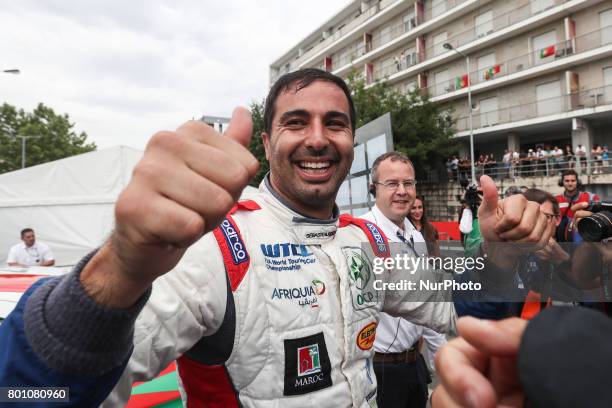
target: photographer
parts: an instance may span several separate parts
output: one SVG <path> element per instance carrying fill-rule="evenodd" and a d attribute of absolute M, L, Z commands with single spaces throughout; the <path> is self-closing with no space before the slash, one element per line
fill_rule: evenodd
<path fill-rule="evenodd" d="M 466 235 L 464 245 L 464 252 L 466 256 L 471 256 L 475 254 L 479 246 L 483 241 L 478 220 L 478 208 L 482 200 L 481 197 L 483 191 L 479 191 L 477 186 L 474 185 L 467 188 L 463 198 L 463 202 L 465 206 L 463 210 L 459 226 L 460 232 Z"/>
<path fill-rule="evenodd" d="M 600 200 L 598 195 L 590 192 L 580 191 L 582 187 L 582 182 L 578 177 L 578 173 L 574 170 L 569 169 L 563 172 L 559 181 L 559 186 L 564 188 L 564 192 L 555 197 L 559 204 L 561 219 L 556 232 L 556 240 L 559 242 L 581 242 L 580 235 L 576 233 L 573 227 L 574 210 L 571 208 L 576 204 L 580 203 L 599 202 Z"/>

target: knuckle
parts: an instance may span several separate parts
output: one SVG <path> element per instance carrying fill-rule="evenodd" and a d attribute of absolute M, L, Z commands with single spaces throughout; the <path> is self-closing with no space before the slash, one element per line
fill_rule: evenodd
<path fill-rule="evenodd" d="M 203 218 L 194 214 L 194 215 L 189 217 L 185 220 L 184 231 L 187 237 L 192 238 L 190 239 L 196 238 L 202 235 L 204 231 L 205 225 Z"/>
<path fill-rule="evenodd" d="M 240 165 L 234 165 L 232 171 L 232 180 L 236 180 L 235 181 L 239 188 L 241 188 L 245 186 L 248 182 L 250 178 L 250 176 L 247 170 L 244 166 Z"/>
<path fill-rule="evenodd" d="M 219 215 L 220 216 L 224 215 L 231 209 L 235 202 L 232 196 L 225 190 L 221 190 L 216 196 L 215 202 L 215 206 L 218 211 Z"/>
<path fill-rule="evenodd" d="M 160 173 L 161 175 L 161 170 L 159 162 L 145 158 L 136 165 L 133 171 L 133 175 L 135 179 L 142 178 L 148 180 L 155 179 Z"/>
<path fill-rule="evenodd" d="M 147 149 L 150 149 L 159 147 L 163 148 L 167 146 L 167 144 L 174 139 L 178 139 L 178 135 L 174 132 L 168 131 L 159 131 L 154 134 L 151 138 L 147 146 Z"/>

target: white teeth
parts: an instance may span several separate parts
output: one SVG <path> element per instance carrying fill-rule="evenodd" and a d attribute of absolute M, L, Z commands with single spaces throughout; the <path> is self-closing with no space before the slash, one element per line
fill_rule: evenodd
<path fill-rule="evenodd" d="M 300 162 L 300 167 L 308 169 L 324 169 L 329 167 L 331 163 L 327 162 Z"/>

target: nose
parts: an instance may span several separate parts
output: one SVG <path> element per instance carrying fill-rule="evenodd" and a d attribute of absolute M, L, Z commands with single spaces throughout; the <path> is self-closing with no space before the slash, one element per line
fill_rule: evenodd
<path fill-rule="evenodd" d="M 408 188 L 405 187 L 403 183 L 400 183 L 397 188 L 396 193 L 397 194 L 401 195 L 405 195 L 407 194 Z"/>
<path fill-rule="evenodd" d="M 313 149 L 319 151 L 324 149 L 329 145 L 329 141 L 326 135 L 325 131 L 325 127 L 320 119 L 314 119 L 311 124 L 308 134 L 305 141 L 305 146 Z"/>

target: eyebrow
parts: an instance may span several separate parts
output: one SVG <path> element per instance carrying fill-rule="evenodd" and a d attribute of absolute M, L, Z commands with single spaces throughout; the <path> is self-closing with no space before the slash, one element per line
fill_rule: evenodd
<path fill-rule="evenodd" d="M 312 115 L 306 110 L 302 109 L 297 109 L 290 111 L 285 112 L 280 116 L 279 122 L 282 123 L 292 117 L 298 116 L 299 117 L 304 117 L 308 118 Z M 350 117 L 345 113 L 337 111 L 328 111 L 324 116 L 324 120 L 332 119 L 335 118 L 339 118 L 346 122 L 346 123 L 350 123 Z"/>

